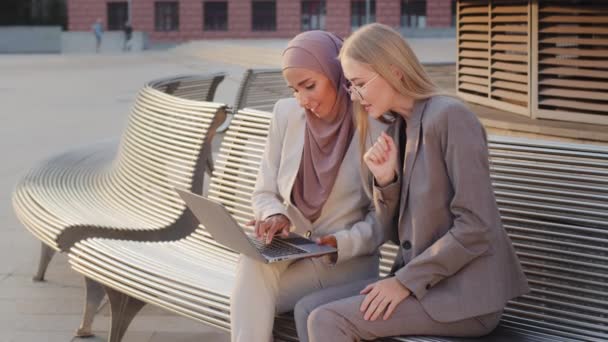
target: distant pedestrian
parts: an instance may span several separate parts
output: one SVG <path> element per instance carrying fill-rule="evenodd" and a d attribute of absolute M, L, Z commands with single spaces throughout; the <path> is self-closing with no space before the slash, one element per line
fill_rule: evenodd
<path fill-rule="evenodd" d="M 131 48 L 131 42 L 133 29 L 129 21 L 128 20 L 125 24 L 123 29 L 124 33 L 124 38 L 123 51 L 129 51 Z"/>
<path fill-rule="evenodd" d="M 96 52 L 99 53 L 103 35 L 103 26 L 102 22 L 100 18 L 97 18 L 96 22 L 92 25 L 92 30 L 95 36 L 96 40 Z"/>

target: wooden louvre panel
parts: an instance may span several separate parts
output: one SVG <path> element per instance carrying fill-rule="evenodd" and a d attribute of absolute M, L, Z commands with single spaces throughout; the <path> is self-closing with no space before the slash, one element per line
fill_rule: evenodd
<path fill-rule="evenodd" d="M 529 109 L 529 95 L 530 67 L 529 63 L 530 11 L 529 1 L 502 1 L 494 0 L 491 6 L 491 29 L 490 86 L 492 99 L 525 109 Z"/>
<path fill-rule="evenodd" d="M 487 98 L 489 93 L 489 84 L 488 69 L 490 61 L 489 58 L 489 7 L 486 1 L 459 1 L 458 6 L 458 74 L 457 87 L 459 92 L 482 98 Z"/>
<path fill-rule="evenodd" d="M 528 0 L 487 0 L 485 1 L 459 1 L 458 12 L 458 64 L 457 87 L 459 95 L 469 101 L 500 108 L 530 116 L 530 60 L 528 52 L 530 48 L 530 29 L 531 7 Z"/>
<path fill-rule="evenodd" d="M 608 1 L 573 0 L 539 0 L 538 21 L 538 116 L 568 121 L 608 124 Z"/>

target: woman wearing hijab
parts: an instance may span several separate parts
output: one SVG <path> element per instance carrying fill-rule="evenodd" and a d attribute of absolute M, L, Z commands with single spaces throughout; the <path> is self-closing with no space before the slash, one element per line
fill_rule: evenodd
<path fill-rule="evenodd" d="M 378 224 L 368 195 L 362 186 L 359 136 L 355 134 L 351 102 L 345 86 L 345 79 L 337 57 L 343 42 L 331 33 L 320 31 L 308 31 L 293 38 L 283 53 L 283 75 L 287 84 L 294 91 L 294 98 L 279 100 L 275 106 L 267 144 L 253 196 L 255 235 L 269 243 L 276 234 L 285 236 L 291 231 L 307 236 L 321 243 L 335 246 L 339 252 L 331 258 L 310 258 L 266 264 L 241 255 L 237 269 L 237 277 L 231 300 L 231 325 L 232 341 L 271 341 L 275 314 L 293 310 L 295 303 L 305 295 L 320 289 L 372 277 L 378 274 L 378 247 L 385 239 Z M 381 130 L 380 125 L 371 123 L 370 130 Z"/>

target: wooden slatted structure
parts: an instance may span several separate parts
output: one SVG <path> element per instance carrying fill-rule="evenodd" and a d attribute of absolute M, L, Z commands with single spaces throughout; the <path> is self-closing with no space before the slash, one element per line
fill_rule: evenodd
<path fill-rule="evenodd" d="M 458 41 L 457 78 L 457 89 L 460 96 L 469 101 L 491 106 L 498 106 L 520 114 L 529 115 L 530 109 L 530 57 L 528 53 L 530 46 L 530 27 L 531 7 L 528 0 L 511 1 L 507 0 L 473 1 L 460 1 L 458 5 L 458 18 L 457 37 Z"/>
<path fill-rule="evenodd" d="M 536 118 L 540 118 L 608 125 L 608 2 L 587 0 L 463 0 L 458 2 L 457 27 L 458 50 L 457 69 L 457 92 L 465 100 Z"/>
<path fill-rule="evenodd" d="M 538 117 L 579 122 L 608 124 L 608 1 L 585 1 L 541 0 L 538 6 L 538 37 L 537 41 L 538 75 Z"/>

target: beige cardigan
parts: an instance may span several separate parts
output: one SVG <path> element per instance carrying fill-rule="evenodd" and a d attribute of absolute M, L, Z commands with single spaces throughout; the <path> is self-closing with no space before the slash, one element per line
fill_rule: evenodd
<path fill-rule="evenodd" d="M 275 214 L 285 214 L 293 224 L 292 231 L 304 235 L 309 231 L 314 238 L 333 233 L 338 243 L 338 264 L 355 256 L 375 254 L 378 248 L 386 239 L 382 226 L 376 222 L 374 209 L 368 193 L 362 183 L 361 167 L 358 135 L 355 133 L 339 170 L 335 184 L 322 210 L 320 217 L 312 224 L 291 202 L 291 194 L 302 156 L 305 130 L 305 110 L 300 107 L 295 99 L 282 99 L 277 102 L 274 108 L 268 139 L 252 199 L 256 219 L 264 219 Z M 372 137 L 377 137 L 380 131 L 387 126 L 370 122 L 370 137 L 367 145 L 371 146 Z"/>
<path fill-rule="evenodd" d="M 427 100 L 417 101 L 405 128 L 400 119 L 388 129 L 397 143 L 402 132 L 406 131 L 405 157 L 396 182 L 383 188 L 373 188 L 378 220 L 395 220 L 392 239 L 401 246 L 394 268 L 396 278 L 411 290 L 430 316 L 437 321 L 448 322 L 460 320 L 502 310 L 508 300 L 530 291 L 527 282 L 510 240 L 502 226 L 490 178 L 487 144 L 484 129 L 474 114 L 461 101 L 445 96 L 435 96 Z"/>

